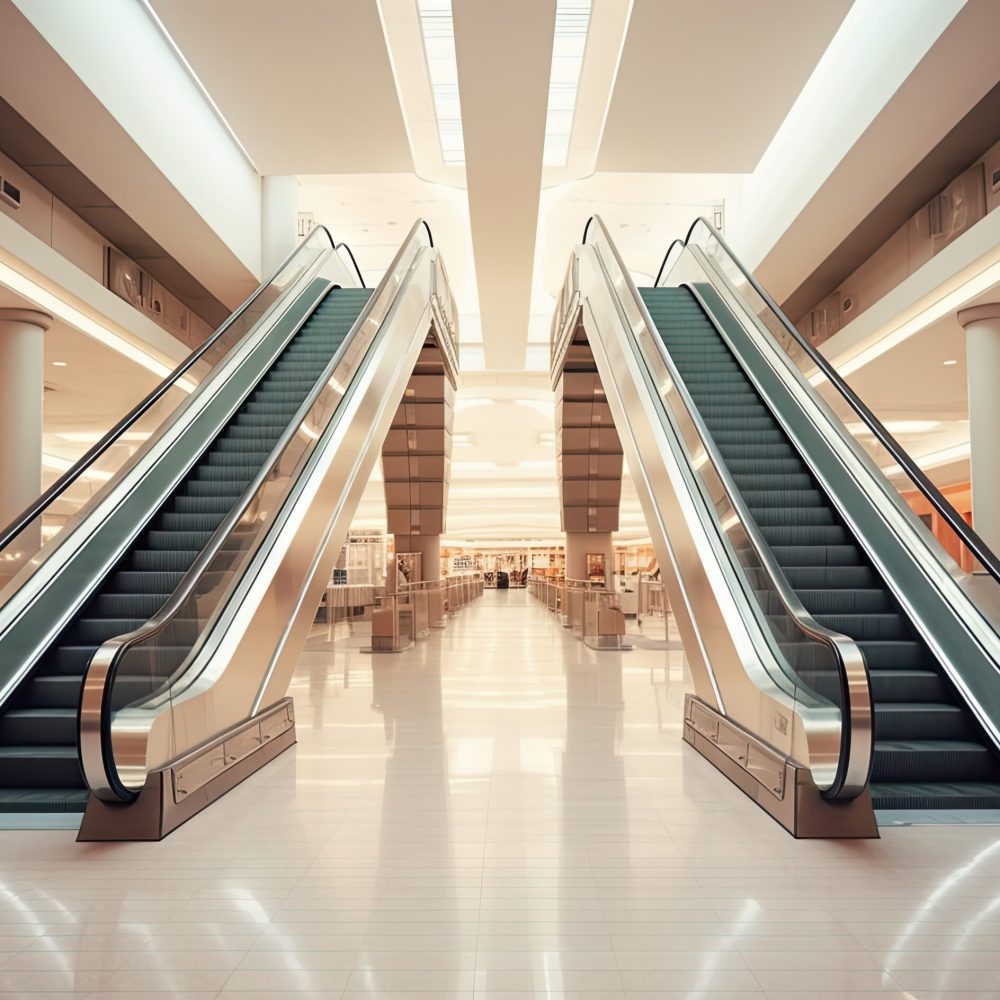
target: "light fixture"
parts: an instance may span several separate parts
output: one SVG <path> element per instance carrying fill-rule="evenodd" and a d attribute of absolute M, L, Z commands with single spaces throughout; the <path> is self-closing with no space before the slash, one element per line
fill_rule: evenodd
<path fill-rule="evenodd" d="M 579 84 L 586 45 L 591 9 L 591 0 L 557 0 L 543 155 L 543 166 L 564 167 L 567 162 Z"/>
<path fill-rule="evenodd" d="M 464 144 L 458 86 L 458 76 L 451 0 L 419 0 L 418 7 L 427 68 L 434 104 L 443 163 L 447 165 L 461 165 L 465 163 Z"/>
<path fill-rule="evenodd" d="M 957 461 L 968 459 L 970 455 L 970 442 L 965 442 L 938 451 L 919 456 L 913 456 L 915 461 L 920 468 L 925 470 L 942 466 Z M 900 475 L 904 470 L 897 464 L 892 464 L 881 468 L 886 477 L 894 477 Z"/>
<path fill-rule="evenodd" d="M 891 419 L 884 422 L 883 426 L 892 434 L 913 434 L 926 433 L 940 426 L 940 421 L 927 419 Z M 867 424 L 859 422 L 852 422 L 845 425 L 854 436 L 874 436 Z"/>
<path fill-rule="evenodd" d="M 49 454 L 42 454 L 42 467 L 51 471 L 60 472 L 66 472 L 74 466 L 74 462 L 62 457 Z M 88 468 L 81 472 L 82 478 L 100 481 L 107 481 L 112 478 L 113 472 Z"/>
<path fill-rule="evenodd" d="M 94 444 L 101 440 L 106 435 L 96 431 L 59 431 L 56 435 L 62 439 L 73 443 Z M 148 440 L 149 432 L 127 431 L 118 434 L 116 440 L 120 441 L 137 442 Z"/>
<path fill-rule="evenodd" d="M 957 359 L 948 359 L 943 362 L 943 366 L 954 366 L 958 364 Z"/>
<path fill-rule="evenodd" d="M 55 367 L 67 367 L 68 363 L 60 360 L 52 361 L 52 365 Z"/>

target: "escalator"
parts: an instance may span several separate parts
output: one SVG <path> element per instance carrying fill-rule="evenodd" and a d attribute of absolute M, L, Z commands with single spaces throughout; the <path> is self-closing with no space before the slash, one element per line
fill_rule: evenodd
<path fill-rule="evenodd" d="M 867 664 L 874 712 L 874 747 L 871 791 L 874 808 L 939 809 L 1000 808 L 1000 761 L 978 724 L 962 703 L 926 644 L 914 632 L 903 611 L 748 378 L 691 291 L 683 288 L 640 288 L 641 295 L 657 331 L 683 379 L 756 523 L 801 602 L 820 624 L 856 640 Z M 817 693 L 833 698 L 830 675 L 803 670 L 801 679 Z"/>
<path fill-rule="evenodd" d="M 60 803 L 85 804 L 87 791 L 79 764 L 77 731 L 79 704 L 84 675 L 96 650 L 107 640 L 138 628 L 159 611 L 264 462 L 310 390 L 341 345 L 372 292 L 367 289 L 335 289 L 328 292 L 242 405 L 156 514 L 125 557 L 112 570 L 77 617 L 48 650 L 0 719 L 0 798 L 26 812 L 28 805 L 50 811 Z M 167 680 L 187 650 L 178 646 L 174 657 L 158 659 L 159 682 Z"/>
<path fill-rule="evenodd" d="M 553 380 L 584 340 L 591 349 L 651 531 L 695 685 L 685 709 L 685 739 L 798 836 L 869 836 L 877 834 L 873 810 L 949 811 L 1000 808 L 1000 562 L 823 357 L 794 328 L 710 224 L 698 219 L 686 240 L 673 243 L 653 287 L 637 289 L 601 220 L 593 218 L 571 262 L 553 326 Z M 943 544 L 916 515 L 908 497 L 934 509 L 948 535 Z"/>
<path fill-rule="evenodd" d="M 314 232 L 217 333 L 0 537 L 0 558 L 14 563 L 0 597 L 0 812 L 77 812 L 96 796 L 123 808 L 135 802 L 155 768 L 246 726 L 281 702 L 293 662 L 335 558 L 396 406 L 417 360 L 433 345 L 453 366 L 456 360 L 447 278 L 424 223 L 411 232 L 377 289 L 365 288 L 357 268 L 325 230 Z M 86 476 L 107 482 L 96 495 L 65 511 L 74 486 Z M 62 504 L 64 527 L 51 539 L 51 522 Z M 144 444 L 122 457 L 121 441 L 138 439 Z"/>

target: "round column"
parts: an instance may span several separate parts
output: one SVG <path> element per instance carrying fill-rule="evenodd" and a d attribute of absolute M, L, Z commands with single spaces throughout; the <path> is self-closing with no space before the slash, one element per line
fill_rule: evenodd
<path fill-rule="evenodd" d="M 270 175 L 262 178 L 261 201 L 261 254 L 262 276 L 267 277 L 288 255 L 297 245 L 298 189 L 298 179 L 293 176 Z"/>
<path fill-rule="evenodd" d="M 31 503 L 37 499 L 41 491 L 42 429 L 42 409 L 44 386 L 44 333 L 51 325 L 52 317 L 44 312 L 29 309 L 1 308 L 0 313 L 0 525 L 6 526 Z"/>
<path fill-rule="evenodd" d="M 991 303 L 958 311 L 958 320 L 966 330 L 973 522 L 973 527 L 994 552 L 1000 552 L 1000 451 L 997 446 L 1000 429 L 1000 303 Z"/>

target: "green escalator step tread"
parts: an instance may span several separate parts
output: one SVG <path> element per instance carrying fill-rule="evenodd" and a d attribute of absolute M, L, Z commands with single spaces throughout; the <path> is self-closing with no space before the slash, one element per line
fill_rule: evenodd
<path fill-rule="evenodd" d="M 6 814 L 29 813 L 33 814 L 54 813 L 83 813 L 90 795 L 86 789 L 74 788 L 61 789 L 57 788 L 34 789 L 0 788 L 0 813 Z"/>
<path fill-rule="evenodd" d="M 925 810 L 1000 809 L 1000 783 L 990 782 L 873 782 L 871 788 L 873 804 L 876 809 Z"/>

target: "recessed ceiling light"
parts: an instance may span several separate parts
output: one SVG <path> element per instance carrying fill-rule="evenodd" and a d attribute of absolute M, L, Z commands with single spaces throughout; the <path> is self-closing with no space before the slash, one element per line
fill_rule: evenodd
<path fill-rule="evenodd" d="M 955 359 L 948 359 L 943 362 L 943 366 L 954 366 L 958 364 L 958 361 Z"/>
<path fill-rule="evenodd" d="M 51 362 L 54 367 L 67 367 L 68 363 L 64 361 L 59 360 Z"/>
<path fill-rule="evenodd" d="M 544 166 L 564 167 L 567 163 L 578 90 L 589 25 L 591 0 L 557 0 L 552 63 L 550 77 L 543 157 Z"/>
<path fill-rule="evenodd" d="M 450 0 L 419 0 L 418 8 L 424 45 L 424 51 L 434 103 L 443 161 L 445 165 L 459 165 L 465 163 L 464 144 L 458 86 L 453 19 Z"/>

